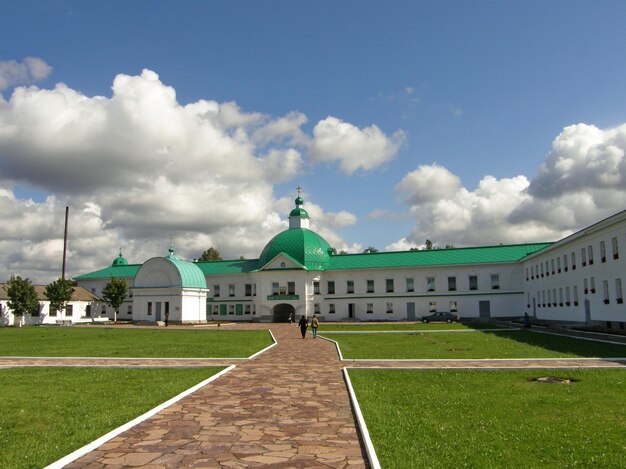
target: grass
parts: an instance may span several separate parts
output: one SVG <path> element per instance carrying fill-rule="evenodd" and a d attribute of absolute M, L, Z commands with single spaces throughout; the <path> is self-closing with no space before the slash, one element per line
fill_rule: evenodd
<path fill-rule="evenodd" d="M 0 415 L 0 468 L 36 468 L 43 467 L 81 447 L 216 373 L 223 368 L 166 368 L 150 369 L 98 368 L 12 368 L 0 370 L 0 395 L 3 399 Z"/>
<path fill-rule="evenodd" d="M 353 370 L 349 372 L 382 468 L 501 468 L 588 467 L 623 468 L 626 451 L 626 408 L 623 403 L 626 392 L 626 371 L 613 369 L 543 370 L 429 370 L 419 371 L 397 370 Z M 542 384 L 530 381 L 544 375 L 578 380 L 571 384 Z"/>
<path fill-rule="evenodd" d="M 524 330 L 511 330 L 513 331 L 453 333 L 455 332 L 392 334 L 357 334 L 353 335 L 325 333 L 323 335 L 338 342 L 344 358 L 357 359 L 468 359 L 501 358 L 600 357 L 626 358 L 626 345 L 617 345 L 583 340 L 574 338 L 536 333 Z"/>
<path fill-rule="evenodd" d="M 370 323 L 362 324 L 358 323 L 342 324 L 329 324 L 321 323 L 318 331 L 328 331 L 397 331 L 442 330 L 460 330 L 483 329 L 497 329 L 503 327 L 490 324 L 478 323 L 385 323 Z"/>
<path fill-rule="evenodd" d="M 267 331 L 240 331 L 160 329 L 79 327 L 24 327 L 20 328 L 0 328 L 0 356 L 67 357 L 130 357 L 153 358 L 157 357 L 180 358 L 204 358 L 247 357 L 271 344 L 271 338 Z"/>

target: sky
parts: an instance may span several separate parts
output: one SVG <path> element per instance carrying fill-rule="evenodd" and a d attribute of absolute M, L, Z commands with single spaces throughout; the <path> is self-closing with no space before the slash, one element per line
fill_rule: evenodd
<path fill-rule="evenodd" d="M 382 251 L 422 248 L 427 238 L 437 246 L 475 246 L 554 241 L 626 208 L 626 1 L 535 0 L 515 1 L 480 0 L 344 1 L 172 1 L 0 0 L 0 283 L 17 274 L 36 283 L 48 283 L 61 275 L 65 207 L 69 206 L 67 276 L 73 276 L 109 266 L 120 250 L 131 264 L 166 254 L 172 243 L 179 257 L 192 260 L 212 245 L 225 258 L 257 258 L 267 241 L 284 229 L 299 186 L 314 229 L 338 250 L 361 252 L 370 246 Z"/>

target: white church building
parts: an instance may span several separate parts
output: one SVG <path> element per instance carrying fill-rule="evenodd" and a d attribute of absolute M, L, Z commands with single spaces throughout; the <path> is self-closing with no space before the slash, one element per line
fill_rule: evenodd
<path fill-rule="evenodd" d="M 257 259 L 193 262 L 178 259 L 172 248 L 167 256 L 149 259 L 142 264 L 130 264 L 119 254 L 110 267 L 74 277 L 80 286 L 98 296 L 111 278 L 124 278 L 130 286 L 129 296 L 117 313 L 117 319 L 148 322 L 168 320 L 175 323 L 201 323 L 209 321 L 286 321 L 291 316 L 295 317 L 316 315 L 326 321 L 383 321 L 416 320 L 435 311 L 453 312 L 465 319 L 519 317 L 526 313 L 539 319 L 600 324 L 606 327 L 623 328 L 626 321 L 626 307 L 623 302 L 622 281 L 626 271 L 626 211 L 621 212 L 557 242 L 378 253 L 338 254 L 320 235 L 309 229 L 309 215 L 303 207 L 303 200 L 299 195 L 289 216 L 289 227 L 269 241 Z M 113 318 L 114 312 L 102 302 L 96 313 Z"/>

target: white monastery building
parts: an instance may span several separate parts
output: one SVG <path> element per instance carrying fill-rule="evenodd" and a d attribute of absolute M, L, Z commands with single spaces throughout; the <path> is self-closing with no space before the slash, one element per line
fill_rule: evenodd
<path fill-rule="evenodd" d="M 338 254 L 320 235 L 309 229 L 309 216 L 299 195 L 289 216 L 289 227 L 269 241 L 257 259 L 193 262 L 179 259 L 171 247 L 168 256 L 151 258 L 142 264 L 130 264 L 119 254 L 110 267 L 74 277 L 80 287 L 93 295 L 89 310 L 83 305 L 80 310 L 88 316 L 138 322 L 200 323 L 211 321 L 244 321 L 278 322 L 315 314 L 323 321 L 412 321 L 436 311 L 452 312 L 464 319 L 513 318 L 527 314 L 541 320 L 585 323 L 624 329 L 626 321 L 622 284 L 626 271 L 626 210 L 614 215 L 557 242 L 376 253 Z M 112 278 L 122 278 L 129 284 L 129 296 L 116 313 L 100 299 L 103 289 Z M 1 313 L 8 317 L 6 298 L 0 297 Z M 55 321 L 44 317 L 37 320 L 41 323 Z"/>

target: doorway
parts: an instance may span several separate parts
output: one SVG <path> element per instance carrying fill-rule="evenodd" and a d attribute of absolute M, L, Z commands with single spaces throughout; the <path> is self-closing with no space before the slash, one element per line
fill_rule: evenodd
<path fill-rule="evenodd" d="M 479 301 L 479 315 L 481 319 L 486 319 L 490 318 L 490 301 Z"/>
<path fill-rule="evenodd" d="M 353 303 L 349 303 L 348 306 L 348 316 L 350 319 L 354 319 L 355 317 L 355 304 Z"/>
<path fill-rule="evenodd" d="M 407 302 L 407 320 L 410 321 L 414 321 L 415 319 L 415 303 L 413 302 Z"/>
<path fill-rule="evenodd" d="M 283 303 L 275 306 L 272 311 L 272 322 L 289 322 L 290 314 L 295 322 L 296 321 L 295 314 L 295 308 L 289 304 Z"/>

